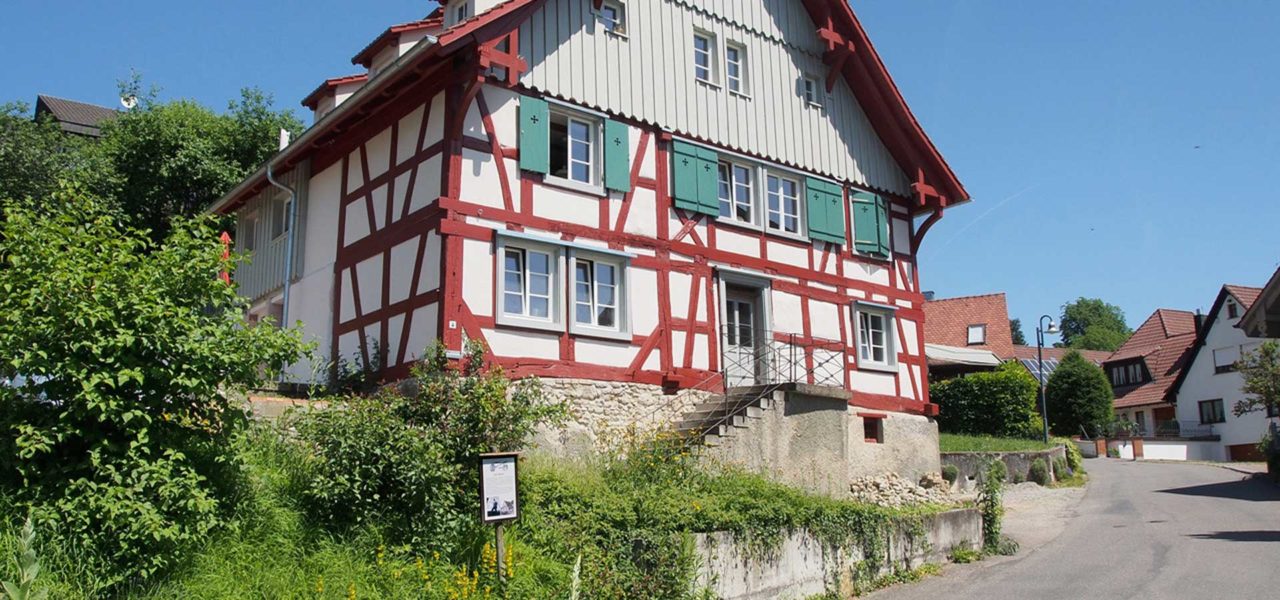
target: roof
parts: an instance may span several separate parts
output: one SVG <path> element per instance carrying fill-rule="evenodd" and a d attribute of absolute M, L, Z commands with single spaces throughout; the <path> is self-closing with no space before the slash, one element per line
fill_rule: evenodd
<path fill-rule="evenodd" d="M 1280 337 L 1280 269 L 1276 269 L 1264 287 L 1245 310 L 1237 326 L 1242 328 L 1251 337 Z"/>
<path fill-rule="evenodd" d="M 1042 366 L 1046 383 L 1067 353 L 1074 351 L 1080 354 L 1095 365 L 1101 364 L 1111 354 L 1107 351 L 1079 350 L 1068 348 L 1047 347 L 1041 348 L 1028 346 L 1014 346 L 1014 356 L 1025 369 L 1034 377 L 1039 379 Z"/>
<path fill-rule="evenodd" d="M 35 114 L 37 118 L 43 114 L 48 114 L 61 126 L 62 130 L 72 133 L 97 137 L 101 134 L 100 127 L 103 121 L 114 118 L 119 115 L 119 111 L 107 107 L 45 95 L 38 95 Z"/>
<path fill-rule="evenodd" d="M 841 73 L 855 94 L 876 132 L 905 171 L 917 174 L 916 188 L 921 202 L 912 210 L 921 212 L 931 210 L 938 216 L 944 207 L 969 201 L 970 196 L 917 121 L 849 5 L 843 0 L 804 0 L 803 4 L 830 44 L 840 42 L 853 48 L 854 52 L 828 57 L 841 65 Z M 297 140 L 270 160 L 274 169 L 288 169 L 362 120 L 393 96 L 392 90 L 407 88 L 430 65 L 440 65 L 443 58 L 504 35 L 529 18 L 547 0 L 506 0 L 467 20 L 444 29 L 434 38 L 402 56 L 380 76 L 366 84 L 350 99 L 316 123 Z M 264 166 L 209 207 L 211 212 L 227 212 L 266 186 Z M 433 13 L 427 19 L 402 25 L 428 27 L 437 14 Z"/>
<path fill-rule="evenodd" d="M 305 107 L 314 110 L 323 96 L 343 84 L 367 81 L 368 75 L 363 73 L 328 79 L 320 85 L 303 99 L 300 104 Z"/>
<path fill-rule="evenodd" d="M 1114 408 L 1125 408 L 1166 403 L 1172 401 L 1175 385 L 1190 363 L 1196 338 L 1196 315 L 1188 311 L 1169 309 L 1157 309 L 1106 362 L 1115 363 L 1137 358 L 1142 358 L 1151 379 L 1145 383 L 1135 386 L 1123 386 L 1115 389 Z"/>
<path fill-rule="evenodd" d="M 998 367 L 1002 362 L 995 354 L 988 350 L 963 347 L 958 347 L 926 343 L 925 352 L 929 366 L 942 365 L 960 365 L 975 366 Z"/>
<path fill-rule="evenodd" d="M 386 30 L 360 51 L 351 60 L 352 64 L 364 66 L 368 68 L 377 54 L 389 45 L 395 43 L 401 33 L 413 31 L 443 27 L 443 11 L 438 8 L 423 19 L 394 25 Z"/>
<path fill-rule="evenodd" d="M 1185 364 L 1188 368 L 1199 353 L 1200 348 L 1205 346 L 1208 335 L 1216 323 L 1228 296 L 1235 298 L 1246 312 L 1252 306 L 1262 293 L 1262 288 L 1225 284 L 1220 290 L 1210 311 L 1204 321 L 1204 325 L 1192 336 L 1192 340 L 1185 359 Z M 1187 368 L 1177 373 L 1168 393 L 1176 395 L 1187 376 Z"/>
<path fill-rule="evenodd" d="M 1250 308 L 1262 293 L 1263 288 L 1227 284 L 1222 287 L 1228 292 L 1241 304 L 1241 308 L 1246 311 Z"/>
<path fill-rule="evenodd" d="M 1005 293 L 988 294 L 927 301 L 923 305 L 925 316 L 924 330 L 926 343 L 957 347 L 966 347 L 991 351 L 1002 360 L 1014 359 L 1014 352 Z M 986 325 L 985 344 L 968 345 L 968 329 L 970 325 Z"/>

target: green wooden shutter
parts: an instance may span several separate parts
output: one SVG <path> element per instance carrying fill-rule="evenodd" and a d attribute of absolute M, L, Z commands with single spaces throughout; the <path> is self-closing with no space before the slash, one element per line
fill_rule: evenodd
<path fill-rule="evenodd" d="M 676 140 L 672 145 L 672 171 L 671 175 L 674 183 L 674 203 L 677 208 L 695 211 L 700 211 L 698 180 L 698 152 L 697 147 Z"/>
<path fill-rule="evenodd" d="M 824 181 L 812 178 L 806 180 L 807 204 L 807 221 L 810 238 L 840 244 L 845 242 L 844 214 L 842 209 L 843 195 L 840 186 Z"/>
<path fill-rule="evenodd" d="M 877 232 L 879 235 L 879 246 L 878 251 L 882 256 L 889 257 L 892 255 L 892 250 L 890 232 L 891 223 L 889 219 L 889 207 L 888 200 L 881 197 L 877 197 Z"/>
<path fill-rule="evenodd" d="M 541 99 L 524 96 L 520 100 L 519 117 L 519 163 L 521 169 L 546 174 L 549 170 L 549 134 L 550 116 L 547 102 Z"/>
<path fill-rule="evenodd" d="M 605 170 L 604 177 L 605 185 L 608 189 L 628 193 L 631 189 L 631 181 L 630 177 L 631 163 L 629 140 L 629 127 L 622 123 L 612 120 L 606 120 L 604 124 L 604 162 Z"/>
<path fill-rule="evenodd" d="M 869 254 L 879 254 L 882 250 L 880 239 L 880 204 L 878 195 L 862 192 L 856 192 L 852 194 L 854 238 L 854 247 L 857 252 Z"/>
<path fill-rule="evenodd" d="M 699 207 L 698 212 L 713 216 L 719 216 L 719 190 L 718 154 L 714 151 L 698 147 L 698 193 Z"/>

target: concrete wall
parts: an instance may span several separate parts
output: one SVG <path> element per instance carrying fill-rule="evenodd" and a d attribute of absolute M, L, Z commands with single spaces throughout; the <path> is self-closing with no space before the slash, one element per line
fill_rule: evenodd
<path fill-rule="evenodd" d="M 914 482 L 926 474 L 939 472 L 937 426 L 929 418 L 901 413 L 882 413 L 883 443 L 872 443 L 865 440 L 861 410 L 849 406 L 842 390 L 800 385 L 789 391 L 777 391 L 759 419 L 749 419 L 749 427 L 734 429 L 733 435 L 708 450 L 708 458 L 761 473 L 783 483 L 834 497 L 848 497 L 850 481 L 862 476 L 892 472 Z"/>
<path fill-rule="evenodd" d="M 1044 458 L 1049 466 L 1052 466 L 1052 461 L 1059 456 L 1065 459 L 1066 455 L 1065 447 L 1059 446 L 1049 450 L 1034 452 L 954 452 L 941 454 L 941 464 L 955 466 L 958 470 L 958 480 L 968 480 L 977 481 L 984 465 L 988 460 L 997 459 L 1005 462 L 1010 479 L 1020 474 L 1024 479 L 1028 477 L 1032 462 L 1037 458 Z"/>
<path fill-rule="evenodd" d="M 807 531 L 795 531 L 786 536 L 777 550 L 764 558 L 737 544 L 730 533 L 720 532 L 695 535 L 695 543 L 701 562 L 696 583 L 698 588 L 708 588 L 721 600 L 782 600 L 806 598 L 832 591 L 845 598 L 852 594 L 852 569 L 865 557 L 860 547 L 828 548 Z M 961 509 L 926 518 L 923 536 L 911 540 L 902 526 L 890 536 L 887 570 L 894 567 L 914 568 L 924 563 L 946 561 L 951 549 L 958 546 L 979 547 L 981 543 L 981 515 L 976 509 Z"/>
<path fill-rule="evenodd" d="M 1108 456 L 1110 456 L 1113 450 L 1119 453 L 1119 459 L 1134 459 L 1134 442 L 1130 439 L 1109 439 L 1107 442 Z"/>
<path fill-rule="evenodd" d="M 1225 461 L 1227 458 L 1224 447 L 1217 441 L 1204 441 L 1145 438 L 1143 442 L 1144 450 L 1144 458 L 1150 460 L 1188 460 Z"/>

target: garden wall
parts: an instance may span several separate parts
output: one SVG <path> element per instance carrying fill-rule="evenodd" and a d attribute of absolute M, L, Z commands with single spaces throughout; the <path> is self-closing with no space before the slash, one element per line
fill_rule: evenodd
<path fill-rule="evenodd" d="M 825 548 L 819 540 L 807 531 L 794 531 L 785 537 L 778 548 L 763 557 L 735 542 L 732 534 L 724 532 L 695 535 L 696 552 L 701 560 L 696 586 L 708 588 L 721 600 L 798 600 L 833 591 L 842 599 L 853 594 L 854 568 L 865 558 L 860 547 Z M 981 515 L 977 509 L 958 509 L 924 518 L 923 528 L 912 537 L 905 526 L 899 526 L 889 536 L 887 573 L 894 568 L 911 569 L 926 563 L 945 563 L 953 547 L 981 547 Z"/>
<path fill-rule="evenodd" d="M 1054 459 L 1060 457 L 1066 459 L 1066 447 L 1058 446 L 1049 450 L 1026 452 L 950 452 L 941 454 L 941 464 L 955 466 L 958 471 L 957 482 L 976 482 L 987 460 L 996 459 L 1005 463 L 1010 479 L 1020 474 L 1024 480 L 1029 474 L 1031 463 L 1037 458 L 1045 458 L 1046 464 L 1051 465 Z"/>
<path fill-rule="evenodd" d="M 1149 460 L 1172 460 L 1183 461 L 1190 460 L 1213 461 L 1226 461 L 1227 457 L 1222 444 L 1217 441 L 1170 439 L 1147 438 L 1143 439 L 1143 458 Z"/>

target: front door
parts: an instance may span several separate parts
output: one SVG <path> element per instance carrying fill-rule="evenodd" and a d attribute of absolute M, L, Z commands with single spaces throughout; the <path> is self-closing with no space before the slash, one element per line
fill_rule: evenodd
<path fill-rule="evenodd" d="M 759 300 L 759 290 L 730 286 L 726 288 L 725 313 L 723 323 L 724 370 L 727 388 L 758 384 L 757 374 L 762 371 L 761 362 L 764 358 L 759 350 L 761 339 Z"/>

